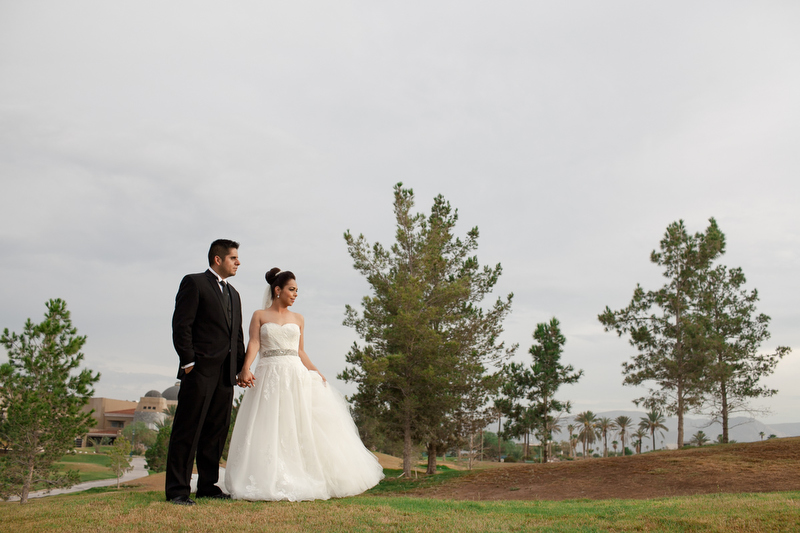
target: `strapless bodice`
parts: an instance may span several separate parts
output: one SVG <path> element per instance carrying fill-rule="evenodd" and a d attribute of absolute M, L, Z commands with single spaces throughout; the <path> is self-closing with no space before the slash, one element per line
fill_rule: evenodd
<path fill-rule="evenodd" d="M 297 324 L 289 323 L 281 325 L 273 322 L 266 322 L 261 326 L 260 333 L 260 338 L 261 344 L 260 353 L 262 356 L 277 355 L 291 355 L 287 352 L 294 352 L 295 356 L 299 347 L 300 332 L 300 328 Z"/>

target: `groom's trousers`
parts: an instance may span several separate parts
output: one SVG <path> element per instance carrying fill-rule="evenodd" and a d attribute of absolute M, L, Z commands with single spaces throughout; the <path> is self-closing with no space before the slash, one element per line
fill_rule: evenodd
<path fill-rule="evenodd" d="M 231 365 L 227 357 L 220 367 L 211 373 L 207 367 L 197 368 L 183 376 L 179 391 L 178 402 L 169 445 L 165 489 L 167 500 L 180 496 L 189 496 L 192 468 L 196 457 L 198 476 L 197 497 L 212 496 L 220 493 L 220 489 L 216 486 L 219 476 L 219 465 L 229 429 L 233 396 L 233 390 L 228 373 L 224 369 Z"/>

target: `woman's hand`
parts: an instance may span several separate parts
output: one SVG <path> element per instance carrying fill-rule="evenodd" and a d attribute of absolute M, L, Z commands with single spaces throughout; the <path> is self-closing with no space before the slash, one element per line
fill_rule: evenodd
<path fill-rule="evenodd" d="M 255 378 L 251 371 L 247 368 L 243 368 L 237 377 L 237 385 L 243 388 L 248 388 L 254 386 L 255 382 Z"/>

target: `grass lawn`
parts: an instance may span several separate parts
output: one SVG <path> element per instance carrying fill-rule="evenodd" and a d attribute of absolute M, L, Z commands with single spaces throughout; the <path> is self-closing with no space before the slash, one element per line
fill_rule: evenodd
<path fill-rule="evenodd" d="M 562 464 L 492 468 L 471 472 L 443 467 L 436 476 L 399 477 L 399 470 L 384 470 L 388 478 L 362 496 L 329 501 L 301 502 L 259 502 L 203 500 L 189 509 L 164 502 L 163 473 L 138 480 L 123 489 L 105 488 L 33 500 L 24 507 L 18 503 L 0 503 L 0 532 L 168 531 L 271 532 L 491 532 L 522 531 L 529 532 L 800 532 L 800 491 L 797 474 L 800 463 L 800 439 L 774 439 L 770 442 L 731 445 L 697 450 L 662 452 L 627 458 L 596 459 Z M 86 454 L 82 464 L 73 456 L 64 465 L 102 468 L 103 455 Z"/>
<path fill-rule="evenodd" d="M 436 476 L 421 475 L 416 478 L 413 474 L 409 477 L 399 477 L 403 470 L 384 469 L 385 479 L 380 482 L 377 486 L 369 490 L 366 494 L 371 495 L 401 495 L 407 492 L 422 490 L 435 487 L 455 478 L 471 473 L 465 470 L 453 470 L 445 466 L 437 468 L 437 472 Z"/>
<path fill-rule="evenodd" d="M 81 482 L 100 480 L 114 478 L 116 477 L 110 469 L 110 459 L 106 454 L 86 453 L 80 454 L 66 455 L 59 461 L 53 464 L 61 471 L 72 470 L 78 470 Z"/>
<path fill-rule="evenodd" d="M 492 531 L 571 532 L 638 531 L 649 532 L 792 532 L 800 530 L 800 492 L 713 495 L 642 500 L 603 500 L 469 502 L 407 497 L 363 496 L 338 500 L 294 503 L 285 502 L 203 501 L 191 508 L 175 506 L 164 501 L 162 492 L 140 492 L 94 489 L 86 492 L 33 500 L 25 506 L 15 503 L 0 503 L 0 529 L 17 533 L 49 531 L 101 531 L 146 532 L 154 531 L 277 532 L 319 531 L 324 532 L 488 532 Z"/>

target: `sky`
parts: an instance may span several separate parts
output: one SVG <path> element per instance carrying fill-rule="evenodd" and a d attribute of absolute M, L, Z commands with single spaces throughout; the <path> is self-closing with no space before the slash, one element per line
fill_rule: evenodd
<path fill-rule="evenodd" d="M 728 241 L 721 263 L 744 269 L 748 288 L 760 292 L 759 310 L 772 318 L 765 354 L 783 345 L 794 349 L 765 382 L 780 394 L 755 403 L 772 411 L 762 422 L 797 422 L 799 367 L 800 178 L 800 5 L 796 2 L 476 1 L 231 1 L 0 1 L 0 279 L 0 328 L 21 332 L 26 319 L 42 320 L 48 299 L 65 298 L 79 333 L 86 336 L 85 366 L 101 373 L 95 395 L 128 400 L 174 385 L 178 361 L 171 342 L 171 315 L 180 278 L 206 269 L 208 244 L 217 237 L 238 240 L 242 264 L 232 283 L 242 296 L 245 321 L 260 304 L 266 270 L 275 266 L 296 273 L 300 293 L 294 309 L 306 316 L 305 351 L 344 394 L 355 392 L 354 386 L 335 379 L 357 334 L 342 324 L 346 304 L 358 307 L 370 287 L 352 265 L 343 237 L 345 230 L 389 246 L 393 240 L 392 187 L 399 182 L 414 190 L 417 210 L 428 213 L 434 197 L 441 194 L 459 211 L 458 235 L 479 227 L 479 262 L 504 267 L 494 298 L 514 292 L 513 311 L 505 323 L 504 342 L 521 344 L 515 359 L 525 362 L 536 324 L 557 316 L 567 339 L 562 361 L 585 371 L 580 383 L 560 389 L 559 398 L 573 402 L 573 411 L 630 410 L 645 388 L 622 386 L 622 364 L 635 353 L 625 339 L 604 331 L 596 315 L 627 306 L 637 283 L 650 290 L 663 285 L 660 269 L 648 261 L 670 223 L 683 219 L 690 233 L 703 231 L 714 216 Z"/>

